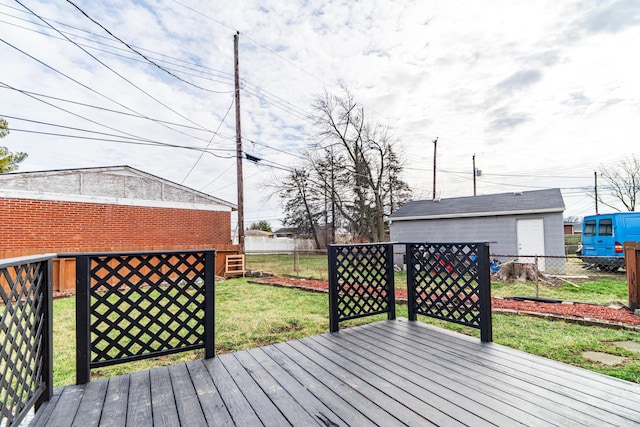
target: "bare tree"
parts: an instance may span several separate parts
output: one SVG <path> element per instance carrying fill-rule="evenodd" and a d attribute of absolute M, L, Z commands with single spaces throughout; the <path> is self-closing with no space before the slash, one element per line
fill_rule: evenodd
<path fill-rule="evenodd" d="M 343 96 L 336 96 L 326 92 L 313 103 L 320 140 L 316 147 L 308 152 L 306 164 L 292 172 L 288 178 L 280 184 L 280 195 L 285 201 L 286 223 L 303 223 L 312 230 L 324 220 L 326 233 L 330 227 L 332 235 L 330 241 L 335 241 L 335 229 L 344 224 L 357 240 L 385 241 L 388 230 L 388 215 L 409 198 L 411 192 L 408 186 L 401 178 L 402 167 L 387 127 L 365 119 L 365 109 L 355 101 L 352 94 L 345 87 Z M 301 170 L 304 170 L 304 187 L 300 186 Z"/>
<path fill-rule="evenodd" d="M 617 168 L 601 168 L 599 174 L 608 184 L 606 187 L 608 194 L 623 204 L 626 209 L 631 212 L 636 210 L 637 203 L 640 192 L 640 162 L 635 155 L 621 162 Z M 598 202 L 606 205 L 614 209 L 620 210 L 611 204 L 604 201 L 600 195 L 598 195 Z"/>

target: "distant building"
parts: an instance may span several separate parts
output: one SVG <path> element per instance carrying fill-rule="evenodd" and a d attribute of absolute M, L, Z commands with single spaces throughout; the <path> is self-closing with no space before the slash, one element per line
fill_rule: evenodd
<path fill-rule="evenodd" d="M 0 222 L 4 230 L 0 244 L 0 258 L 6 258 L 45 253 L 94 252 L 195 249 L 213 248 L 217 250 L 217 273 L 224 273 L 224 253 L 235 253 L 240 248 L 231 244 L 231 212 L 237 209 L 236 205 L 212 196 L 127 166 L 89 168 L 0 174 Z M 75 280 L 64 272 L 72 267 L 64 265 L 72 260 L 57 260 L 55 267 L 54 286 L 75 287 Z"/>
<path fill-rule="evenodd" d="M 395 242 L 438 242 L 442 243 L 465 242 L 489 242 L 491 254 L 523 256 L 564 256 L 563 217 L 565 206 L 559 189 L 542 190 L 433 200 L 410 201 L 391 214 L 390 238 Z M 403 262 L 401 255 L 396 257 L 397 264 Z"/>

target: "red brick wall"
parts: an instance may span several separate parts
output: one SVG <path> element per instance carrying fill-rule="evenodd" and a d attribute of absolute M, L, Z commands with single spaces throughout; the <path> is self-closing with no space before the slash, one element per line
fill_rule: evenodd
<path fill-rule="evenodd" d="M 97 252 L 217 248 L 225 251 L 236 249 L 231 245 L 230 212 L 100 204 L 0 198 L 0 259 L 34 254 L 76 252 Z"/>

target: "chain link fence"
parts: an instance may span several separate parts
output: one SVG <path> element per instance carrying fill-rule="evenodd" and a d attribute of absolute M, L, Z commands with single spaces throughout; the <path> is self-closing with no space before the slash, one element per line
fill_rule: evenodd
<path fill-rule="evenodd" d="M 500 265 L 509 262 L 516 262 L 528 264 L 536 264 L 540 272 L 544 274 L 551 275 L 569 276 L 578 277 L 614 277 L 623 281 L 625 274 L 624 265 L 621 267 L 611 264 L 610 257 L 591 257 L 586 261 L 576 255 L 558 256 L 533 256 L 493 254 L 491 256 L 492 265 L 495 269 L 499 269 Z"/>

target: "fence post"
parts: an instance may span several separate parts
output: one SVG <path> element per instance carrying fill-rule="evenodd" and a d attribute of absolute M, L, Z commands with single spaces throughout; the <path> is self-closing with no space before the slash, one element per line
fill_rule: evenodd
<path fill-rule="evenodd" d="M 625 265 L 628 288 L 628 301 L 630 309 L 634 311 L 640 307 L 640 289 L 638 273 L 640 273 L 640 242 L 624 242 L 625 260 Z"/>
<path fill-rule="evenodd" d="M 81 255 L 76 257 L 76 384 L 87 384 L 90 380 L 91 346 L 90 319 L 90 257 L 86 255 Z"/>
<path fill-rule="evenodd" d="M 407 297 L 408 319 L 411 321 L 417 321 L 416 304 L 416 291 L 415 270 L 414 266 L 415 262 L 412 252 L 412 244 L 407 243 L 405 250 L 406 263 Z"/>
<path fill-rule="evenodd" d="M 43 263 L 44 267 L 42 296 L 43 300 L 43 316 L 44 324 L 42 330 L 42 352 L 43 356 L 42 365 L 42 377 L 45 384 L 45 390 L 37 400 L 34 405 L 35 411 L 45 402 L 51 400 L 53 393 L 53 307 L 52 303 L 53 295 L 53 259 L 51 258 Z"/>
<path fill-rule="evenodd" d="M 337 332 L 339 329 L 338 306 L 338 294 L 337 271 L 337 247 L 333 245 L 329 245 L 328 250 L 328 271 L 329 275 L 328 279 L 329 293 L 329 300 L 330 332 Z"/>
<path fill-rule="evenodd" d="M 204 256 L 205 260 L 204 265 L 204 285 L 205 289 L 204 296 L 204 332 L 205 354 L 205 359 L 209 359 L 215 357 L 215 264 L 215 250 L 210 251 L 205 251 Z"/>
<path fill-rule="evenodd" d="M 387 273 L 387 298 L 390 309 L 387 316 L 389 320 L 396 320 L 395 287 L 395 274 L 393 258 L 393 249 L 394 245 L 391 243 L 386 245 L 387 255 L 386 259 L 387 263 L 386 267 Z"/>
<path fill-rule="evenodd" d="M 480 320 L 481 342 L 492 342 L 492 318 L 491 295 L 489 243 L 477 245 L 478 276 L 480 307 Z"/>

